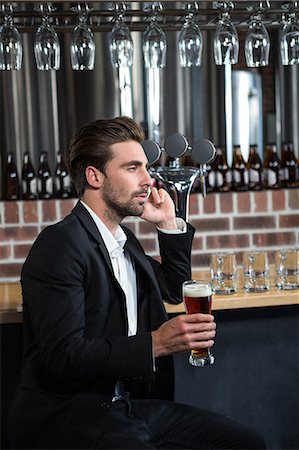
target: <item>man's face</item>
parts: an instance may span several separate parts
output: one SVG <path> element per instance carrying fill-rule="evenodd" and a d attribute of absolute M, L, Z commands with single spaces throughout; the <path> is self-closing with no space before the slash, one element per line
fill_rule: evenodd
<path fill-rule="evenodd" d="M 113 144 L 111 147 L 113 157 L 106 166 L 105 175 L 102 191 L 102 197 L 107 206 L 107 211 L 121 219 L 127 216 L 138 216 L 142 215 L 148 191 L 152 182 L 147 170 L 147 166 L 148 162 L 142 147 L 138 142 L 132 140 L 125 142 Z"/>

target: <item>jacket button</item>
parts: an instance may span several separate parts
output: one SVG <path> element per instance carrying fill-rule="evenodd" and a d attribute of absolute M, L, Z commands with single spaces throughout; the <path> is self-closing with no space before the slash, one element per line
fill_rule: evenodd
<path fill-rule="evenodd" d="M 110 406 L 111 406 L 109 402 L 102 402 L 100 405 L 100 406 L 102 410 L 106 410 L 110 408 Z"/>

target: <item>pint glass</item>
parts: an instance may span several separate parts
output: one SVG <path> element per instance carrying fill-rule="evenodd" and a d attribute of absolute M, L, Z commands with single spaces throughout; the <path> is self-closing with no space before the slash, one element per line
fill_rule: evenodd
<path fill-rule="evenodd" d="M 188 280 L 183 283 L 183 294 L 185 309 L 187 314 L 200 313 L 207 314 L 211 314 L 212 296 L 212 291 L 210 283 L 207 281 L 192 280 Z M 197 350 L 192 350 L 189 359 L 189 363 L 194 366 L 200 367 L 204 367 L 206 365 L 214 363 L 214 356 L 211 354 L 209 349 L 201 349 Z"/>

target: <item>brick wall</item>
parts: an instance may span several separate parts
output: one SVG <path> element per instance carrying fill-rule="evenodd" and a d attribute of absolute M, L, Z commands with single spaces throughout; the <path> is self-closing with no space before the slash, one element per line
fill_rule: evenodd
<path fill-rule="evenodd" d="M 193 269 L 208 268 L 210 254 L 219 251 L 235 251 L 240 264 L 243 250 L 257 248 L 268 249 L 271 261 L 275 249 L 286 247 L 299 247 L 299 190 L 288 190 L 217 194 L 210 194 L 204 199 L 199 194 L 192 194 L 190 198 L 190 209 L 189 220 L 196 229 L 193 247 L 192 261 Z M 0 281 L 18 281 L 22 264 L 35 238 L 43 228 L 60 220 L 69 213 L 77 200 L 58 200 L 27 202 L 0 202 Z M 147 253 L 158 258 L 158 248 L 155 227 L 137 218 L 130 218 L 124 221 L 141 240 Z"/>

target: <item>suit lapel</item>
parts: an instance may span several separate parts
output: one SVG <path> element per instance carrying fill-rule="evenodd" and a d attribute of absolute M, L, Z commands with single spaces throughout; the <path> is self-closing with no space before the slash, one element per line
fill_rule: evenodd
<path fill-rule="evenodd" d="M 76 205 L 72 212 L 79 219 L 81 223 L 87 231 L 98 244 L 98 249 L 102 255 L 104 260 L 108 266 L 110 270 L 112 275 L 114 275 L 110 257 L 103 239 L 94 221 L 89 213 L 83 205 L 79 201 Z"/>
<path fill-rule="evenodd" d="M 125 248 L 130 254 L 132 257 L 141 267 L 145 272 L 151 279 L 152 284 L 153 283 L 156 290 L 159 291 L 159 287 L 156 278 L 154 271 L 150 263 L 143 253 L 139 252 L 137 248 L 133 245 L 129 239 L 128 239 L 126 243 Z"/>
<path fill-rule="evenodd" d="M 151 329 L 154 329 L 167 319 L 167 315 L 161 299 L 160 289 L 152 266 L 144 254 L 139 251 L 132 243 L 129 238 L 126 244 L 126 248 L 137 265 L 136 270 L 138 293 L 138 330 L 141 331 L 148 330 L 148 323 Z"/>

